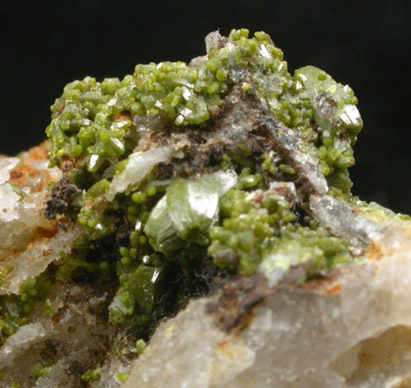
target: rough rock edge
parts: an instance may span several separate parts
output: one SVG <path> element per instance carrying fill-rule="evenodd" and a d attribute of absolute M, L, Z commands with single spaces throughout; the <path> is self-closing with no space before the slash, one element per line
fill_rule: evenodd
<path fill-rule="evenodd" d="M 43 216 L 46 201 L 50 195 L 46 188 L 49 183 L 58 181 L 61 177 L 61 172 L 58 168 L 48 169 L 48 160 L 49 142 L 44 143 L 22 154 L 20 158 L 0 158 L 0 189 L 13 192 L 12 200 L 5 202 L 6 208 L 2 210 L 3 214 L 9 214 L 6 220 L 0 219 L 0 270 L 9 266 L 13 267 L 12 271 L 3 276 L 4 282 L 0 282 L 0 294 L 18 294 L 20 286 L 28 279 L 36 276 L 43 272 L 51 262 L 60 259 L 60 252 L 71 252 L 73 242 L 82 231 L 77 225 L 69 224 L 60 224 L 56 221 L 51 222 Z M 11 185 L 21 190 L 19 195 L 15 194 Z"/>

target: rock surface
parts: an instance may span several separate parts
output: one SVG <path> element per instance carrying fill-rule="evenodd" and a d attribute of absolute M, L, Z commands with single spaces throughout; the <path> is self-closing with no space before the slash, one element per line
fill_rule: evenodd
<path fill-rule="evenodd" d="M 249 314 L 246 327 L 238 331 L 233 328 L 227 332 L 216 323 L 215 315 L 206 312 L 208 303 L 218 303 L 218 296 L 191 302 L 188 307 L 175 318 L 163 323 L 157 330 L 148 349 L 135 363 L 125 388 L 187 387 L 206 388 L 246 388 L 252 386 L 262 388 L 350 387 L 355 388 L 403 388 L 411 386 L 411 316 L 409 308 L 411 289 L 411 225 L 390 225 L 390 230 L 378 244 L 383 251 L 387 245 L 398 244 L 398 249 L 387 248 L 383 256 L 373 261 L 336 271 L 330 278 L 305 284 L 302 288 L 277 287 Z"/>

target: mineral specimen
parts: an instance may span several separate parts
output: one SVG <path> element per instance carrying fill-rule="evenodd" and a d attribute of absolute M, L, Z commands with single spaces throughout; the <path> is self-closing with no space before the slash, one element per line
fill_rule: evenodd
<path fill-rule="evenodd" d="M 86 78 L 67 85 L 52 107 L 52 120 L 46 131 L 49 141 L 17 157 L 0 159 L 0 385 L 6 387 L 186 387 L 195 388 L 262 387 L 411 387 L 411 314 L 407 312 L 411 283 L 409 271 L 411 224 L 407 216 L 397 215 L 374 203 L 368 204 L 351 195 L 348 168 L 354 164 L 353 148 L 362 125 L 353 91 L 311 65 L 289 74 L 283 55 L 267 34 L 258 31 L 251 39 L 247 30 L 233 30 L 227 38 L 214 31 L 206 37 L 207 55 L 185 62 L 140 65 L 122 80 Z"/>

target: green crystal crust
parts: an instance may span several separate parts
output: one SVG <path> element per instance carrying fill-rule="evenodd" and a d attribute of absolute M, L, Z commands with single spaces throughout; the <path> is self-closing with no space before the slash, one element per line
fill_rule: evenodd
<path fill-rule="evenodd" d="M 135 137 L 130 134 L 133 128 L 133 117 L 162 115 L 179 127 L 195 125 L 204 128 L 213 109 L 222 105 L 228 89 L 236 80 L 228 76 L 234 72 L 248 71 L 251 77 L 241 83 L 244 93 L 255 93 L 266 102 L 273 114 L 289 127 L 301 133 L 303 137 L 317 146 L 324 175 L 328 175 L 336 169 L 346 168 L 354 164 L 352 147 L 362 126 L 362 121 L 355 107 L 357 100 L 351 88 L 337 83 L 325 72 L 311 66 L 297 70 L 293 78 L 288 72 L 282 51 L 275 46 L 268 35 L 258 31 L 253 39 L 248 39 L 248 30 L 235 30 L 230 33 L 225 47 L 212 49 L 205 60 L 197 67 L 191 67 L 183 62 L 137 65 L 133 75 L 128 75 L 121 81 L 116 78 L 106 78 L 101 83 L 90 77 L 68 84 L 64 89 L 64 93 L 51 107 L 53 119 L 46 132 L 52 142 L 51 165 L 58 165 L 67 157 L 77 158 L 90 173 L 100 172 L 107 168 L 107 158 L 112 165 L 116 161 L 125 160 L 136 145 Z"/>
<path fill-rule="evenodd" d="M 52 121 L 46 131 L 52 145 L 50 156 L 51 166 L 60 166 L 65 173 L 65 180 L 54 188 L 47 214 L 51 219 L 63 214 L 82 225 L 84 233 L 70 256 L 65 257 L 58 274 L 64 281 L 73 281 L 81 271 L 92 275 L 100 281 L 116 281 L 117 290 L 109 309 L 109 321 L 143 329 L 165 314 L 181 292 L 174 284 L 189 283 L 194 289 L 199 278 L 194 275 L 205 271 L 213 276 L 250 275 L 260 270 L 279 279 L 293 266 L 306 265 L 305 277 L 316 276 L 354 259 L 345 240 L 334 236 L 318 223 L 309 208 L 310 185 L 315 188 L 302 166 L 310 164 L 335 196 L 350 197 L 351 182 L 347 170 L 354 162 L 352 147 L 362 126 L 362 121 L 356 108 L 357 100 L 350 88 L 337 83 L 326 73 L 312 66 L 303 67 L 290 75 L 282 53 L 265 33 L 259 31 L 250 39 L 248 30 L 233 30 L 226 39 L 215 32 L 207 37 L 207 55 L 186 64 L 182 62 L 138 65 L 133 74 L 122 79 L 108 78 L 100 82 L 90 77 L 68 84 L 52 107 Z M 57 205 L 68 184 L 74 186 L 63 207 Z M 277 141 L 285 136 L 289 141 L 286 145 Z M 277 137 L 273 137 L 268 128 L 275 128 Z"/>
<path fill-rule="evenodd" d="M 29 317 L 33 310 L 34 306 L 43 303 L 45 313 L 47 313 L 47 302 L 46 298 L 52 286 L 51 276 L 48 270 L 47 270 L 40 275 L 34 278 L 27 280 L 20 288 L 19 295 L 0 295 L 0 346 L 3 345 L 7 338 L 18 330 L 22 326 L 29 322 Z"/>

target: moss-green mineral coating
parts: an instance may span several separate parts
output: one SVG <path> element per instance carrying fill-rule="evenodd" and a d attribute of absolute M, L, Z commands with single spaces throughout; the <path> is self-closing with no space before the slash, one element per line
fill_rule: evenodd
<path fill-rule="evenodd" d="M 98 368 L 91 370 L 86 371 L 83 375 L 82 378 L 83 380 L 88 382 L 92 382 L 96 381 L 100 379 L 101 369 L 101 367 L 98 367 Z"/>
<path fill-rule="evenodd" d="M 207 55 L 194 59 L 189 65 L 184 62 L 137 65 L 133 74 L 122 79 L 108 78 L 100 82 L 90 77 L 68 84 L 52 107 L 52 121 L 46 131 L 52 145 L 50 164 L 62 167 L 66 180 L 52 190 L 55 199 L 67 192 L 64 182 L 77 188 L 64 197 L 66 207 L 53 212 L 53 200 L 49 204 L 48 216 L 52 218 L 64 213 L 84 227 L 85 234 L 77 241 L 73 254 L 65 256 L 57 275 L 64 281 L 76 279 L 78 271 L 84 271 L 103 281 L 116 279 L 117 290 L 109 308 L 109 320 L 115 324 L 122 324 L 143 330 L 149 323 L 165 314 L 179 293 L 177 284 L 210 267 L 229 276 L 234 273 L 250 275 L 260 270 L 279 280 L 291 267 L 310 263 L 305 276 L 315 276 L 353 260 L 347 241 L 330 234 L 312 215 L 307 201 L 313 190 L 301 166 L 310 162 L 332 189 L 333 195 L 349 197 L 350 181 L 347 168 L 354 164 L 352 147 L 363 124 L 356 107 L 357 100 L 350 88 L 337 83 L 325 72 L 309 65 L 290 74 L 282 53 L 265 33 L 259 31 L 250 39 L 248 30 L 233 30 L 226 39 L 215 32 L 207 36 Z M 278 144 L 282 132 L 288 128 L 287 137 L 293 144 Z M 271 120 L 278 136 L 272 137 L 265 120 Z M 5 322 L 1 330 L 12 330 L 12 324 Z"/>
<path fill-rule="evenodd" d="M 29 322 L 29 317 L 32 312 L 34 306 L 43 303 L 46 308 L 45 301 L 46 297 L 52 286 L 51 276 L 48 270 L 42 273 L 42 274 L 23 283 L 19 291 L 19 295 L 14 295 L 0 296 L 0 345 L 2 345 L 9 336 L 13 334 L 22 326 Z"/>
<path fill-rule="evenodd" d="M 51 361 L 47 361 L 45 362 L 40 364 L 36 364 L 31 367 L 30 369 L 30 373 L 35 382 L 36 381 L 40 378 L 47 376 L 51 373 L 53 365 Z"/>

